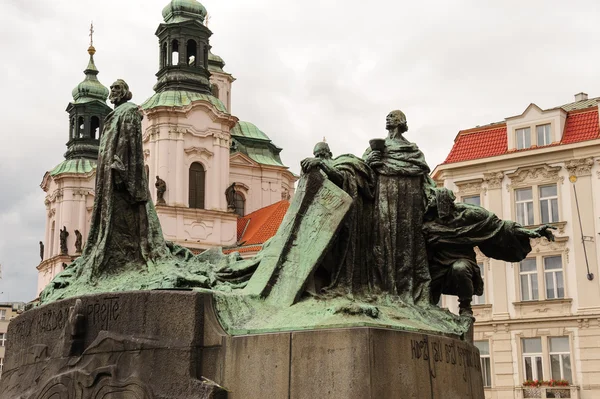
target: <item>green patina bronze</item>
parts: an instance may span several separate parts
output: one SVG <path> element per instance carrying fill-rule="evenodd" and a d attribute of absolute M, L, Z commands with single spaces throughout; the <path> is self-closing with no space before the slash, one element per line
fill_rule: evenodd
<path fill-rule="evenodd" d="M 416 145 L 407 141 L 403 135 L 408 129 L 404 113 L 395 110 L 387 116 L 388 137 L 372 140 L 362 159 L 350 154 L 333 157 L 327 143 L 316 144 L 313 158 L 302 160 L 303 174 L 289 209 L 277 233 L 253 259 L 242 260 L 237 253 L 226 256 L 217 248 L 196 256 L 186 249 L 164 241 L 159 221 L 148 192 L 148 185 L 143 166 L 140 114 L 136 106 L 126 102 L 131 97 L 125 82 L 117 81 L 111 88 L 111 101 L 117 106 L 105 121 L 97 164 L 96 195 L 89 237 L 82 256 L 54 279 L 41 295 L 41 303 L 84 294 L 131 290 L 166 289 L 193 289 L 212 293 L 221 324 L 231 334 L 355 326 L 375 326 L 459 336 L 465 334 L 472 324 L 471 297 L 482 293 L 483 286 L 473 247 L 477 246 L 487 256 L 512 262 L 520 261 L 531 251 L 530 238 L 541 237 L 554 239 L 548 225 L 532 231 L 510 221 L 503 221 L 483 208 L 455 202 L 452 192 L 434 185 L 423 155 Z M 457 316 L 434 305 L 442 294 L 459 296 L 461 315 Z M 269 138 L 245 137 L 255 141 Z"/>

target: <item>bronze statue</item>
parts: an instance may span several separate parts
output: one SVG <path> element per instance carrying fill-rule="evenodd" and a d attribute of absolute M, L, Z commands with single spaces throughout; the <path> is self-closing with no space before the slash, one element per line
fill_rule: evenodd
<path fill-rule="evenodd" d="M 228 211 L 233 212 L 234 212 L 236 208 L 235 203 L 235 197 L 236 189 L 235 191 L 236 184 L 235 182 L 228 186 L 228 187 L 225 192 L 226 199 Z"/>
<path fill-rule="evenodd" d="M 156 176 L 156 181 L 155 185 L 157 194 L 157 205 L 162 205 L 166 204 L 164 197 L 167 188 L 166 183 L 165 181 L 158 176 Z"/>
<path fill-rule="evenodd" d="M 82 251 L 82 235 L 80 231 L 76 229 L 75 231 L 76 239 L 75 243 L 76 253 L 80 254 Z"/>
<path fill-rule="evenodd" d="M 376 285 L 386 292 L 399 296 L 407 303 L 425 304 L 430 302 L 430 277 L 428 269 L 426 246 L 423 235 L 418 233 L 422 225 L 425 212 L 426 196 L 425 187 L 428 183 L 430 169 L 417 145 L 406 140 L 403 135 L 408 129 L 406 118 L 403 112 L 396 110 L 389 113 L 386 119 L 387 138 L 373 141 L 365 154 L 366 161 L 373 169 L 377 179 L 373 209 L 373 262 L 372 266 Z"/>
<path fill-rule="evenodd" d="M 64 228 L 60 230 L 60 243 L 61 255 L 68 255 L 67 238 L 69 234 L 65 226 L 62 227 Z"/>
<path fill-rule="evenodd" d="M 40 250 L 39 252 L 41 260 L 45 259 L 44 258 L 44 245 L 42 241 L 39 241 Z"/>
<path fill-rule="evenodd" d="M 530 239 L 542 237 L 554 242 L 553 227 L 547 225 L 541 226 L 533 230 L 527 229 L 512 221 L 499 219 L 496 215 L 478 206 L 455 201 L 454 193 L 446 188 L 436 188 L 425 218 L 423 229 L 427 242 L 429 268 L 432 278 L 432 303 L 438 303 L 441 294 L 458 296 L 460 314 L 472 316 L 471 302 L 473 295 L 482 295 L 484 287 L 474 248 L 476 246 L 488 257 L 509 262 L 521 262 L 531 250 Z"/>

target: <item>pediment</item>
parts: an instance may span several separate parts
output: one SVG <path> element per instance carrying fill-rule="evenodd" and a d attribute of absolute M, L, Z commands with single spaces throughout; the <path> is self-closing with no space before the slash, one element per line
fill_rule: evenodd
<path fill-rule="evenodd" d="M 515 119 L 518 119 L 523 118 L 527 116 L 542 115 L 544 112 L 540 107 L 533 103 L 531 103 L 523 112 L 522 114 L 506 118 L 507 121 Z"/>
<path fill-rule="evenodd" d="M 213 157 L 214 153 L 203 147 L 192 146 L 194 147 L 189 147 L 184 149 L 184 152 L 189 155 L 194 154 L 196 154 L 204 158 L 209 159 Z"/>
<path fill-rule="evenodd" d="M 507 174 L 507 176 L 511 181 L 511 187 L 521 184 L 528 184 L 550 182 L 557 182 L 562 180 L 559 174 L 562 167 L 560 166 L 550 166 L 546 164 L 533 166 L 520 167 L 512 173 Z"/>
<path fill-rule="evenodd" d="M 258 166 L 259 164 L 254 161 L 244 154 L 240 152 L 236 152 L 230 156 L 230 164 L 244 166 Z"/>

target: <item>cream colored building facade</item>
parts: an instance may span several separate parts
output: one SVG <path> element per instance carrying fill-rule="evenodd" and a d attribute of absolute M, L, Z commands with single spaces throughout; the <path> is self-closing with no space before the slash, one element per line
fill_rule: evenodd
<path fill-rule="evenodd" d="M 474 299 L 475 341 L 481 352 L 486 398 L 511 398 L 536 397 L 534 391 L 522 388 L 526 379 L 540 380 L 563 379 L 570 381 L 570 387 L 560 391 L 572 398 L 591 399 L 600 398 L 600 250 L 600 143 L 597 99 L 588 99 L 586 94 L 580 92 L 572 103 L 544 111 L 532 103 L 521 115 L 507 118 L 502 122 L 459 132 L 448 158 L 434 170 L 433 177 L 439 184 L 454 191 L 458 201 L 477 203 L 504 219 L 511 219 L 531 228 L 547 223 L 556 227 L 556 242 L 532 239 L 532 253 L 521 263 L 511 263 L 485 258 L 478 252 L 485 283 L 485 295 Z M 457 311 L 456 297 L 443 297 L 441 305 Z M 539 388 L 539 397 L 555 397 L 556 391 Z"/>
<path fill-rule="evenodd" d="M 0 378 L 1 378 L 4 362 L 6 348 L 7 338 L 7 334 L 8 326 L 11 320 L 15 317 L 20 314 L 24 311 L 25 303 L 19 302 L 15 302 L 13 303 L 0 303 Z"/>

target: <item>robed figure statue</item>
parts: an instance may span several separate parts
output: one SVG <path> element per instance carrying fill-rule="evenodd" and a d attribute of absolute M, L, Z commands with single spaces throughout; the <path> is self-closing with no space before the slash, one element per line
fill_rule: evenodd
<path fill-rule="evenodd" d="M 78 268 L 80 273 L 85 273 L 93 279 L 102 274 L 115 273 L 121 270 L 133 270 L 145 268 L 147 264 L 167 253 L 160 225 L 149 196 L 148 182 L 144 167 L 142 145 L 141 123 L 142 115 L 137 106 L 129 101 L 133 96 L 126 82 L 120 79 L 110 86 L 110 100 L 116 108 L 106 117 L 100 143 L 96 174 L 96 188 L 89 235 L 82 257 L 85 267 Z"/>

